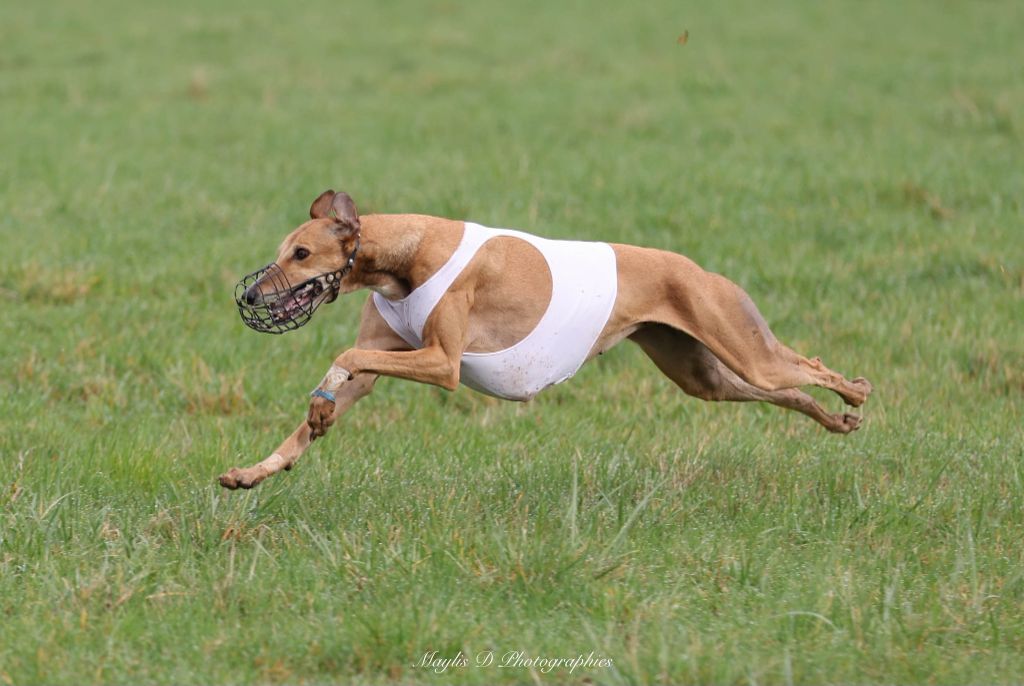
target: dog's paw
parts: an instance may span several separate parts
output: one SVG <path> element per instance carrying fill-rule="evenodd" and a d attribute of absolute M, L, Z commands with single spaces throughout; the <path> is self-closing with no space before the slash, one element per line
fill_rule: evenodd
<path fill-rule="evenodd" d="M 310 403 L 307 416 L 307 422 L 311 431 L 311 440 L 324 435 L 334 422 L 334 418 L 335 403 L 327 399 L 320 397 L 314 397 Z"/>
<path fill-rule="evenodd" d="M 852 383 L 860 387 L 866 399 L 871 394 L 873 390 L 873 386 L 866 378 L 862 377 L 858 377 L 853 379 Z"/>
<path fill-rule="evenodd" d="M 827 427 L 832 433 L 847 434 L 857 430 L 862 422 L 862 417 L 848 413 L 832 415 L 834 422 L 832 425 Z"/>
<path fill-rule="evenodd" d="M 844 389 L 839 392 L 848 406 L 860 407 L 867 399 L 873 389 L 872 385 L 865 377 L 859 377 L 847 382 Z"/>
<path fill-rule="evenodd" d="M 227 472 L 221 475 L 218 480 L 221 486 L 230 490 L 243 489 L 251 489 L 265 478 L 265 475 L 260 471 L 255 470 L 251 468 L 247 469 L 232 468 Z"/>

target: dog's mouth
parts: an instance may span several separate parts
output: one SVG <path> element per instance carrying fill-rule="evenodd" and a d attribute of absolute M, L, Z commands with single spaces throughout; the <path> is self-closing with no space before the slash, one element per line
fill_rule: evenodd
<path fill-rule="evenodd" d="M 268 305 L 269 310 L 272 320 L 276 323 L 283 323 L 293 319 L 301 313 L 309 309 L 315 298 L 323 292 L 322 286 L 317 282 L 306 282 L 306 286 L 300 286 L 287 292 L 282 296 L 272 300 Z"/>
<path fill-rule="evenodd" d="M 324 303 L 334 301 L 340 290 L 340 280 L 348 270 L 340 270 L 319 275 L 294 286 L 290 284 L 284 273 L 275 262 L 244 277 L 236 286 L 235 300 L 242 320 L 248 327 L 260 332 L 278 334 L 294 330 L 308 323 L 316 309 Z"/>
<path fill-rule="evenodd" d="M 284 272 L 275 262 L 243 277 L 235 287 L 235 300 L 242 320 L 251 329 L 265 333 L 280 334 L 297 329 L 306 324 L 320 305 L 334 301 L 340 293 L 342 280 L 353 270 L 360 243 L 358 233 L 354 245 L 345 263 L 340 269 L 323 273 L 292 286 Z"/>

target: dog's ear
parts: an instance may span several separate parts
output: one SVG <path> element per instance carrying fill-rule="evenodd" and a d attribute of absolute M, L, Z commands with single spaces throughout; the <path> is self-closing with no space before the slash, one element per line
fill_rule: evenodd
<path fill-rule="evenodd" d="M 317 219 L 327 217 L 331 209 L 333 200 L 336 194 L 334 190 L 326 190 L 315 199 L 310 208 L 310 215 L 311 219 Z"/>
<path fill-rule="evenodd" d="M 310 218 L 317 219 L 331 217 L 340 225 L 358 230 L 360 226 L 358 212 L 352 198 L 345 192 L 336 192 L 332 190 L 326 190 L 316 198 L 310 208 Z"/>
<path fill-rule="evenodd" d="M 346 228 L 358 231 L 360 227 L 360 221 L 357 209 L 351 197 L 346 192 L 337 192 L 332 199 L 328 216 L 333 216 L 340 228 Z"/>

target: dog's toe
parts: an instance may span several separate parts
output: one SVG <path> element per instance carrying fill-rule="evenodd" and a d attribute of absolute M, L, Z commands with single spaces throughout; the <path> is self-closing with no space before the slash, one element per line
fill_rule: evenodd
<path fill-rule="evenodd" d="M 866 396 L 871 394 L 873 390 L 873 385 L 864 377 L 858 377 L 853 379 L 852 383 L 856 385 L 860 386 Z"/>
<path fill-rule="evenodd" d="M 861 406 L 867 399 L 874 389 L 872 385 L 865 377 L 858 377 L 845 384 L 844 388 L 838 391 L 848 405 L 855 407 Z"/>
<path fill-rule="evenodd" d="M 268 475 L 265 470 L 261 469 L 257 466 L 244 469 L 233 468 L 219 477 L 219 482 L 221 486 L 230 490 L 243 489 L 250 489 L 256 486 Z"/>
<path fill-rule="evenodd" d="M 231 490 L 237 489 L 240 485 L 237 477 L 239 469 L 233 468 L 226 473 L 220 475 L 218 480 L 220 485 L 225 488 Z"/>
<path fill-rule="evenodd" d="M 847 434 L 857 430 L 861 426 L 862 419 L 860 416 L 848 413 L 831 415 L 831 422 L 826 427 L 830 432 L 841 434 Z"/>
<path fill-rule="evenodd" d="M 857 408 L 864 403 L 868 396 L 874 388 L 868 380 L 863 377 L 858 377 L 849 383 L 857 390 L 856 395 L 850 397 L 849 403 Z"/>
<path fill-rule="evenodd" d="M 219 481 L 220 485 L 231 490 L 242 489 L 251 489 L 262 480 L 252 473 L 250 469 L 246 469 L 233 468 L 219 477 Z"/>
<path fill-rule="evenodd" d="M 848 413 L 844 413 L 842 416 L 842 420 L 844 429 L 843 433 L 849 433 L 855 431 L 860 427 L 862 420 L 860 416 Z"/>

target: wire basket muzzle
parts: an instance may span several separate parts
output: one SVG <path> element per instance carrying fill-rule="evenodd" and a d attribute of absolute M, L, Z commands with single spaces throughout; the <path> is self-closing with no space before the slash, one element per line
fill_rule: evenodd
<path fill-rule="evenodd" d="M 325 302 L 331 301 L 337 296 L 340 280 L 335 272 L 322 274 L 292 286 L 281 268 L 274 262 L 243 277 L 235 287 L 235 301 L 244 324 L 253 330 L 265 333 L 280 334 L 295 330 L 308 323 L 316 309 Z"/>

